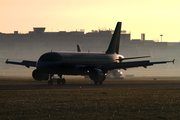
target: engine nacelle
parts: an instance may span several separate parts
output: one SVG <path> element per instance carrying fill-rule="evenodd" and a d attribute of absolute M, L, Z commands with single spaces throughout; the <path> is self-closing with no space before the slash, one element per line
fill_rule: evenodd
<path fill-rule="evenodd" d="M 91 80 L 96 81 L 104 81 L 106 76 L 105 75 L 102 70 L 98 69 L 94 69 L 89 71 L 89 76 Z"/>
<path fill-rule="evenodd" d="M 32 73 L 32 77 L 36 80 L 38 81 L 47 80 L 49 79 L 49 75 L 47 74 L 45 74 L 41 72 L 37 69 L 35 69 Z"/>

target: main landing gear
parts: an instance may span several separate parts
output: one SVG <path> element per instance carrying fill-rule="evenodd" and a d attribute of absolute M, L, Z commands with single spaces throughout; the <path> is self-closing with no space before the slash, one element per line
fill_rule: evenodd
<path fill-rule="evenodd" d="M 53 76 L 55 75 L 51 74 L 50 76 L 50 80 L 48 81 L 48 85 L 53 85 L 53 82 L 57 81 L 57 84 L 60 85 L 60 84 L 65 85 L 66 81 L 63 77 L 62 79 L 62 75 L 57 75 L 61 78 L 55 79 L 53 79 Z"/>
<path fill-rule="evenodd" d="M 102 85 L 104 80 L 106 79 L 106 78 L 105 74 L 104 77 L 100 80 L 94 80 L 94 84 L 97 85 L 97 84 Z"/>
<path fill-rule="evenodd" d="M 57 84 L 60 85 L 60 84 L 65 85 L 66 81 L 64 78 L 60 79 L 62 78 L 58 79 L 57 80 Z"/>
<path fill-rule="evenodd" d="M 102 85 L 103 83 L 103 81 L 94 81 L 94 83 L 96 86 L 99 82 L 99 85 Z"/>

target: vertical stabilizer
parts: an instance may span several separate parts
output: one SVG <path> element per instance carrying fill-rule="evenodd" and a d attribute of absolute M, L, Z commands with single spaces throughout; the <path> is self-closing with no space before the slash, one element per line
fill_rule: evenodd
<path fill-rule="evenodd" d="M 108 48 L 106 52 L 106 54 L 118 54 L 119 50 L 120 35 L 121 31 L 121 22 L 118 22 L 115 29 L 114 33 L 111 39 L 111 41 Z"/>
<path fill-rule="evenodd" d="M 78 52 L 82 52 L 82 50 L 79 44 L 77 44 L 77 50 Z"/>

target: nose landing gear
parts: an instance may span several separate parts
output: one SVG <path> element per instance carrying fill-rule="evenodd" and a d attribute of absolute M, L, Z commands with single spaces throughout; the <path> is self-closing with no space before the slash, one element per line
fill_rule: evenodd
<path fill-rule="evenodd" d="M 61 85 L 65 85 L 66 81 L 63 77 L 62 79 L 62 75 L 58 75 L 60 74 L 57 75 L 61 78 L 55 79 L 53 79 L 53 76 L 55 75 L 51 74 L 50 76 L 50 80 L 48 81 L 48 85 L 53 85 L 53 82 L 57 82 L 58 85 L 63 84 Z"/>
<path fill-rule="evenodd" d="M 50 80 L 48 81 L 48 85 L 53 85 L 53 78 L 54 74 L 50 74 L 49 77 L 50 75 Z"/>
<path fill-rule="evenodd" d="M 58 76 L 61 78 L 57 79 L 57 84 L 60 85 L 60 84 L 65 85 L 66 81 L 63 77 L 62 79 L 62 74 L 58 74 Z"/>

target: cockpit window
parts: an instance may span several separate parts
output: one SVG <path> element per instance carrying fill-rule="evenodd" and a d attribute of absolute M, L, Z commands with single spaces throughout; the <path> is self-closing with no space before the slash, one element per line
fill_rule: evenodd
<path fill-rule="evenodd" d="M 46 53 L 42 55 L 39 59 L 39 61 L 46 62 L 53 62 L 62 61 L 62 58 L 60 54 L 51 52 L 52 53 Z"/>

